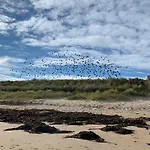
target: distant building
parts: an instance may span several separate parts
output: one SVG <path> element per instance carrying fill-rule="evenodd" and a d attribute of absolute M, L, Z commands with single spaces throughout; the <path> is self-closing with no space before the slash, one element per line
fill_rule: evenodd
<path fill-rule="evenodd" d="M 150 82 L 150 75 L 148 75 L 147 77 L 146 75 L 146 80 L 149 80 Z"/>

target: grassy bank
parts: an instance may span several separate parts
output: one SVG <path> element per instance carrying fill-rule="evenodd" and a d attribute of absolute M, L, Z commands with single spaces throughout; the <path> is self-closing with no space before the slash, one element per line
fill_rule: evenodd
<path fill-rule="evenodd" d="M 140 79 L 127 79 L 121 78 L 121 79 L 89 80 L 42 80 L 20 81 L 10 81 L 0 82 L 0 99 L 3 100 L 17 100 L 15 101 L 22 100 L 34 99 L 51 98 L 58 98 L 77 99 L 81 99 L 102 100 L 129 100 L 134 97 L 146 97 L 150 96 L 150 82 Z"/>

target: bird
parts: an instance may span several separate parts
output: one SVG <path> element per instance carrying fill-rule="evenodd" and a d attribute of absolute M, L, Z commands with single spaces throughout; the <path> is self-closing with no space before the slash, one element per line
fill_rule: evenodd
<path fill-rule="evenodd" d="M 9 71 L 13 73 L 10 75 L 21 78 L 27 77 L 36 79 L 40 79 L 45 78 L 49 76 L 53 78 L 51 79 L 61 78 L 62 75 L 67 76 L 73 76 L 77 78 L 81 78 L 85 77 L 88 79 L 97 78 L 99 79 L 103 77 L 106 78 L 112 78 L 112 77 L 116 78 L 121 76 L 120 69 L 121 71 L 121 66 L 115 64 L 109 60 L 107 56 L 105 57 L 100 56 L 98 59 L 94 59 L 96 58 L 90 56 L 84 55 L 78 53 L 70 56 L 68 51 L 67 50 L 64 54 L 60 53 L 53 52 L 49 53 L 45 56 L 41 57 L 37 56 L 31 60 L 27 58 L 25 58 L 25 62 L 21 65 L 24 66 L 19 70 L 12 69 Z M 38 61 L 39 65 L 35 63 Z"/>

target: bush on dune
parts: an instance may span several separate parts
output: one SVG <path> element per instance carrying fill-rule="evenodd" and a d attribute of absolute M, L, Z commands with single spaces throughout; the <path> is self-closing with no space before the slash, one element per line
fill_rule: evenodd
<path fill-rule="evenodd" d="M 85 80 L 42 80 L 20 81 L 6 81 L 0 82 L 0 99 L 32 99 L 53 98 L 65 98 L 63 97 L 70 99 L 80 99 L 101 100 L 111 100 L 111 99 L 115 100 L 128 99 L 131 97 L 146 96 L 150 96 L 150 82 L 140 79 L 125 79 L 121 78 L 119 79 L 105 79 L 89 80 L 91 79 Z"/>

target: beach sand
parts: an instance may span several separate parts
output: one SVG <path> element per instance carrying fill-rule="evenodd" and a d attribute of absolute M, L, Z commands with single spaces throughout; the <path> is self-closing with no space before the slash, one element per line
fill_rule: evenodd
<path fill-rule="evenodd" d="M 70 100 L 58 99 L 60 100 L 53 99 L 49 99 L 31 100 L 33 104 L 19 105 L 20 106 L 15 105 L 14 107 L 14 105 L 8 106 L 10 105 L 0 105 L 0 108 L 22 109 L 34 109 L 32 108 L 39 109 L 53 109 L 66 112 L 88 112 L 96 114 L 101 114 L 116 115 L 114 114 L 120 115 L 126 117 L 150 117 L 150 98 L 148 99 L 142 99 L 129 101 L 125 102 L 125 101 L 110 102 L 106 101 L 107 102 L 101 101 L 82 100 Z"/>
<path fill-rule="evenodd" d="M 128 129 L 134 129 L 135 133 L 131 135 L 121 135 L 111 132 L 103 132 L 99 130 L 95 130 L 93 131 L 101 137 L 105 139 L 105 140 L 110 143 L 98 143 L 96 142 L 77 139 L 69 139 L 63 138 L 67 135 L 65 134 L 31 134 L 26 132 L 20 131 L 12 131 L 4 132 L 4 129 L 12 127 L 19 126 L 14 124 L 0 123 L 0 149 L 3 150 L 11 150 L 9 149 L 16 150 L 70 150 L 102 150 L 148 150 L 150 149 L 150 145 L 146 144 L 150 142 L 150 136 L 149 132 L 145 129 L 135 128 L 136 127 L 131 127 Z M 91 125 L 81 126 L 72 126 L 58 125 L 54 127 L 56 127 L 60 129 L 64 129 L 71 130 L 75 131 L 77 133 L 80 131 L 85 131 L 89 129 L 89 128 L 93 128 L 102 127 L 102 126 Z"/>
<path fill-rule="evenodd" d="M 22 131 L 3 131 L 8 128 L 17 127 L 19 124 L 11 124 L 0 122 L 0 150 L 58 150 L 149 150 L 150 148 L 148 144 L 150 141 L 150 131 L 142 128 L 132 127 L 128 127 L 126 128 L 135 130 L 135 133 L 128 135 L 122 135 L 111 132 L 104 132 L 97 129 L 98 128 L 104 127 L 104 125 L 85 125 L 81 126 L 73 125 L 53 125 L 56 127 L 63 130 L 70 130 L 75 131 L 75 133 L 63 134 L 33 134 Z M 147 116 L 150 117 L 150 101 L 148 100 L 132 102 L 117 102 L 109 103 L 85 101 L 77 101 L 55 100 L 40 100 L 39 104 L 35 104 L 23 106 L 7 106 L 1 105 L 2 108 L 23 109 L 37 108 L 40 109 L 44 108 L 51 109 L 55 109 L 63 111 L 86 111 L 94 113 L 113 114 L 117 114 L 122 115 L 126 117 L 143 117 Z M 63 138 L 67 135 L 71 135 L 77 133 L 81 131 L 87 131 L 92 128 L 92 131 L 99 135 L 102 138 L 109 143 L 100 143 L 78 139 L 68 138 Z M 150 124 L 150 122 L 147 123 Z"/>

